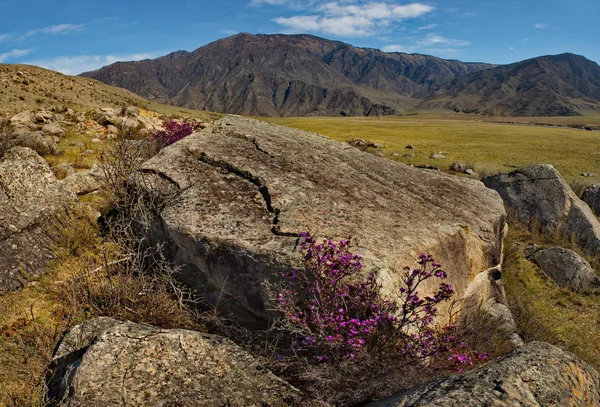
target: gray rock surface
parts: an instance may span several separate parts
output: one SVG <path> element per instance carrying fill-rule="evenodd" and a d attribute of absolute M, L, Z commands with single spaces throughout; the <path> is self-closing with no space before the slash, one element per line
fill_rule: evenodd
<path fill-rule="evenodd" d="M 30 148 L 42 156 L 51 155 L 60 155 L 62 151 L 56 142 L 53 136 L 47 135 L 40 131 L 18 130 L 15 133 L 15 142 L 18 146 Z"/>
<path fill-rule="evenodd" d="M 65 135 L 65 131 L 59 124 L 52 122 L 51 123 L 45 124 L 41 129 L 41 130 L 44 134 L 53 136 L 62 137 Z"/>
<path fill-rule="evenodd" d="M 85 195 L 98 190 L 102 187 L 102 182 L 104 175 L 102 170 L 99 165 L 95 164 L 89 171 L 74 173 L 61 180 L 61 184 L 77 195 Z"/>
<path fill-rule="evenodd" d="M 399 271 L 415 262 L 419 253 L 431 253 L 450 275 L 450 282 L 460 297 L 476 274 L 499 263 L 505 222 L 505 212 L 499 194 L 486 188 L 478 181 L 424 171 L 389 160 L 382 159 L 320 135 L 235 116 L 227 116 L 213 126 L 169 146 L 143 165 L 146 185 L 154 185 L 162 194 L 177 193 L 177 199 L 162 212 L 160 225 L 155 226 L 153 240 L 169 242 L 171 259 L 183 266 L 181 280 L 202 292 L 247 324 L 267 320 L 270 316 L 265 307 L 264 281 L 278 278 L 282 272 L 300 264 L 296 246 L 298 232 L 309 230 L 317 238 L 351 238 L 354 251 L 362 255 L 366 269 L 373 269 L 389 294 L 397 293 Z"/>
<path fill-rule="evenodd" d="M 600 216 L 600 184 L 592 184 L 585 188 L 581 196 L 581 199 L 588 204 L 596 216 Z"/>
<path fill-rule="evenodd" d="M 76 199 L 72 193 L 62 187 L 44 159 L 28 148 L 15 147 L 0 160 L 0 226 L 0 294 L 19 288 L 30 277 L 38 276 L 52 256 L 50 248 L 53 241 L 50 225 L 54 215 L 63 211 L 66 205 Z"/>
<path fill-rule="evenodd" d="M 163 330 L 150 326 L 128 322 L 123 323 L 105 318 L 101 320 L 93 320 L 74 328 L 63 340 L 55 356 L 55 371 L 54 384 L 49 387 L 49 396 L 65 407 L 136 406 L 188 406 L 192 407 L 245 406 L 289 406 L 300 397 L 299 391 L 274 375 L 255 360 L 252 356 L 229 340 L 218 336 L 187 330 Z"/>
<path fill-rule="evenodd" d="M 368 407 L 423 407 L 427 406 L 448 407 L 482 406 L 497 407 L 600 407 L 600 374 L 576 356 L 549 344 L 541 342 L 532 342 L 514 350 L 504 357 L 465 374 L 446 377 L 432 381 L 416 387 L 401 395 L 385 400 L 369 404 Z"/>
<path fill-rule="evenodd" d="M 534 226 L 539 225 L 544 232 L 550 234 L 562 234 L 567 237 L 575 236 L 578 244 L 585 252 L 591 255 L 600 254 L 600 224 L 586 203 L 579 199 L 552 165 L 536 165 L 516 170 L 512 172 L 487 177 L 482 180 L 485 185 L 497 191 L 502 197 L 508 212 L 515 214 L 520 222 Z"/>
<path fill-rule="evenodd" d="M 544 249 L 534 245 L 526 248 L 525 253 L 526 258 L 534 263 L 560 287 L 566 289 L 571 289 L 572 291 L 580 293 L 589 292 L 600 289 L 600 280 L 589 263 L 575 252 L 569 249 L 559 247 L 555 247 Z"/>

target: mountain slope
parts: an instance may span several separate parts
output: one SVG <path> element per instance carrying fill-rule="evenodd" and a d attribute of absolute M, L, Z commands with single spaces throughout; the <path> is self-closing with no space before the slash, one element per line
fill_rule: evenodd
<path fill-rule="evenodd" d="M 567 53 L 558 55 L 540 57 L 508 65 L 500 66 L 465 75 L 439 87 L 423 102 L 417 107 L 425 109 L 437 108 L 452 109 L 469 113 L 502 114 L 512 116 L 566 116 L 600 111 L 600 66 L 582 56 Z"/>
<path fill-rule="evenodd" d="M 192 52 L 181 51 L 153 60 L 115 64 L 82 75 L 113 85 L 123 87 L 149 99 L 197 109 L 252 115 L 284 116 L 323 115 L 364 115 L 389 113 L 414 106 L 419 101 L 412 96 L 425 94 L 430 87 L 491 66 L 486 64 L 467 64 L 457 61 L 449 61 L 429 56 L 385 53 L 377 50 L 356 48 L 344 43 L 307 35 L 259 35 L 240 34 L 211 43 Z"/>

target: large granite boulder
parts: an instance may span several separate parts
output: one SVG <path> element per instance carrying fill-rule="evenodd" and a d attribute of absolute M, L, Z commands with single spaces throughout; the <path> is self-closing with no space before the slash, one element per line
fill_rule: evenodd
<path fill-rule="evenodd" d="M 492 362 L 465 374 L 446 377 L 429 382 L 412 389 L 401 395 L 385 400 L 369 404 L 368 407 L 423 407 L 427 406 L 446 407 L 480 406 L 499 407 L 600 407 L 600 374 L 576 356 L 549 344 L 541 342 L 532 342 L 514 350 L 500 360 Z"/>
<path fill-rule="evenodd" d="M 192 407 L 247 406 L 291 406 L 300 396 L 299 391 L 274 375 L 260 364 L 249 354 L 226 338 L 188 330 L 162 330 L 151 326 L 102 318 L 89 321 L 72 329 L 61 342 L 54 357 L 53 373 L 49 375 L 49 398 L 59 405 L 67 407 L 135 406 L 188 406 Z"/>
<path fill-rule="evenodd" d="M 585 188 L 580 198 L 589 205 L 595 215 L 600 216 L 600 184 L 592 184 Z"/>
<path fill-rule="evenodd" d="M 600 224 L 587 204 L 579 199 L 555 168 L 550 165 L 544 164 L 518 169 L 510 173 L 499 174 L 487 177 L 482 180 L 486 186 L 495 190 L 502 196 L 508 211 L 515 215 L 520 222 L 536 227 L 539 226 L 545 233 L 552 234 L 560 233 L 567 237 L 575 236 L 578 244 L 585 252 L 591 255 L 600 254 Z"/>
<path fill-rule="evenodd" d="M 75 195 L 61 186 L 44 159 L 28 148 L 14 147 L 0 161 L 0 206 L 2 210 L 0 214 L 0 294 L 19 288 L 28 278 L 38 276 L 52 256 L 50 248 L 53 242 L 53 234 L 50 227 L 53 217 L 76 199 Z"/>
<path fill-rule="evenodd" d="M 377 157 L 320 135 L 235 116 L 226 116 L 215 124 L 166 148 L 143 165 L 144 185 L 151 185 L 164 196 L 176 196 L 160 215 L 160 224 L 154 226 L 152 240 L 168 242 L 170 259 L 184 266 L 180 276 L 188 285 L 202 292 L 247 325 L 268 320 L 263 283 L 298 265 L 297 234 L 307 230 L 319 238 L 351 238 L 353 250 L 362 255 L 365 269 L 374 270 L 389 295 L 397 293 L 403 266 L 414 265 L 419 253 L 429 253 L 444 266 L 460 299 L 476 274 L 500 263 L 505 220 L 504 207 L 498 194 L 477 181 L 429 172 Z"/>
<path fill-rule="evenodd" d="M 575 292 L 582 293 L 600 290 L 600 280 L 589 263 L 575 252 L 569 249 L 559 247 L 555 247 L 544 249 L 536 245 L 526 247 L 525 254 L 526 258 L 534 263 L 560 287 L 566 289 L 570 289 Z"/>

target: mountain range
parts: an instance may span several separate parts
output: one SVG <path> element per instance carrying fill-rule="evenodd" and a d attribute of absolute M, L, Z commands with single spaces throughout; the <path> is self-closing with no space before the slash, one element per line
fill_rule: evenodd
<path fill-rule="evenodd" d="M 401 114 L 414 109 L 440 109 L 460 112 L 514 116 L 544 116 L 577 115 L 600 111 L 600 68 L 596 63 L 574 54 L 544 56 L 508 65 L 496 65 L 481 63 L 468 63 L 419 54 L 387 53 L 376 49 L 362 48 L 310 35 L 262 35 L 238 34 L 209 44 L 192 52 L 178 51 L 157 59 L 132 62 L 119 62 L 81 75 L 127 89 L 149 100 L 195 109 L 257 116 L 362 115 Z"/>

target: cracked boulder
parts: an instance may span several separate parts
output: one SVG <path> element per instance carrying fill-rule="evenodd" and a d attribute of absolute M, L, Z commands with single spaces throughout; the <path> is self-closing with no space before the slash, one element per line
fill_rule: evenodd
<path fill-rule="evenodd" d="M 301 259 L 297 249 L 297 236 L 300 231 L 310 231 L 316 238 L 351 239 L 352 250 L 362 255 L 365 269 L 374 271 L 390 296 L 398 291 L 403 266 L 414 266 L 419 253 L 431 253 L 450 275 L 450 282 L 460 297 L 476 275 L 500 262 L 505 216 L 502 201 L 496 192 L 486 188 L 478 181 L 425 171 L 374 156 L 317 134 L 230 115 L 211 126 L 166 148 L 143 165 L 144 181 L 165 196 L 176 196 L 160 215 L 160 223 L 153 228 L 153 240 L 167 243 L 170 259 L 183 266 L 180 276 L 185 283 L 203 293 L 232 317 L 248 325 L 263 323 L 269 319 L 263 283 L 277 279 L 284 272 L 300 264 Z"/>
<path fill-rule="evenodd" d="M 564 351 L 557 347 L 543 342 L 532 342 L 514 350 L 504 357 L 465 374 L 446 377 L 429 382 L 412 389 L 401 395 L 370 404 L 366 407 L 423 407 L 427 406 L 448 407 L 479 406 L 502 407 L 596 407 L 600 406 L 600 374 L 572 353 Z"/>
<path fill-rule="evenodd" d="M 536 245 L 526 247 L 525 254 L 526 258 L 534 263 L 561 288 L 570 290 L 580 293 L 591 292 L 595 290 L 600 290 L 600 280 L 589 263 L 575 252 L 569 249 L 559 247 L 555 247 L 544 249 Z"/>
<path fill-rule="evenodd" d="M 48 398 L 58 405 L 66 407 L 135 406 L 188 406 L 192 407 L 247 406 L 281 406 L 292 405 L 300 396 L 299 391 L 264 368 L 248 353 L 226 338 L 194 331 L 176 329 L 164 330 L 147 325 L 118 321 L 107 318 L 97 318 L 75 327 L 67 334 L 57 349 L 48 379 Z"/>
<path fill-rule="evenodd" d="M 574 236 L 579 246 L 588 254 L 593 256 L 600 253 L 600 223 L 586 203 L 579 199 L 553 166 L 546 164 L 518 169 L 510 173 L 499 174 L 487 177 L 482 180 L 486 186 L 495 190 L 502 196 L 508 212 L 514 214 L 520 222 L 535 227 L 540 227 L 542 231 L 550 235 L 561 234 L 568 238 Z"/>
<path fill-rule="evenodd" d="M 19 288 L 28 280 L 39 276 L 47 263 L 52 257 L 51 246 L 54 242 L 51 226 L 55 215 L 64 211 L 66 206 L 77 198 L 61 185 L 44 159 L 28 148 L 15 147 L 0 159 L 0 206 L 2 210 L 0 214 L 0 294 Z"/>

